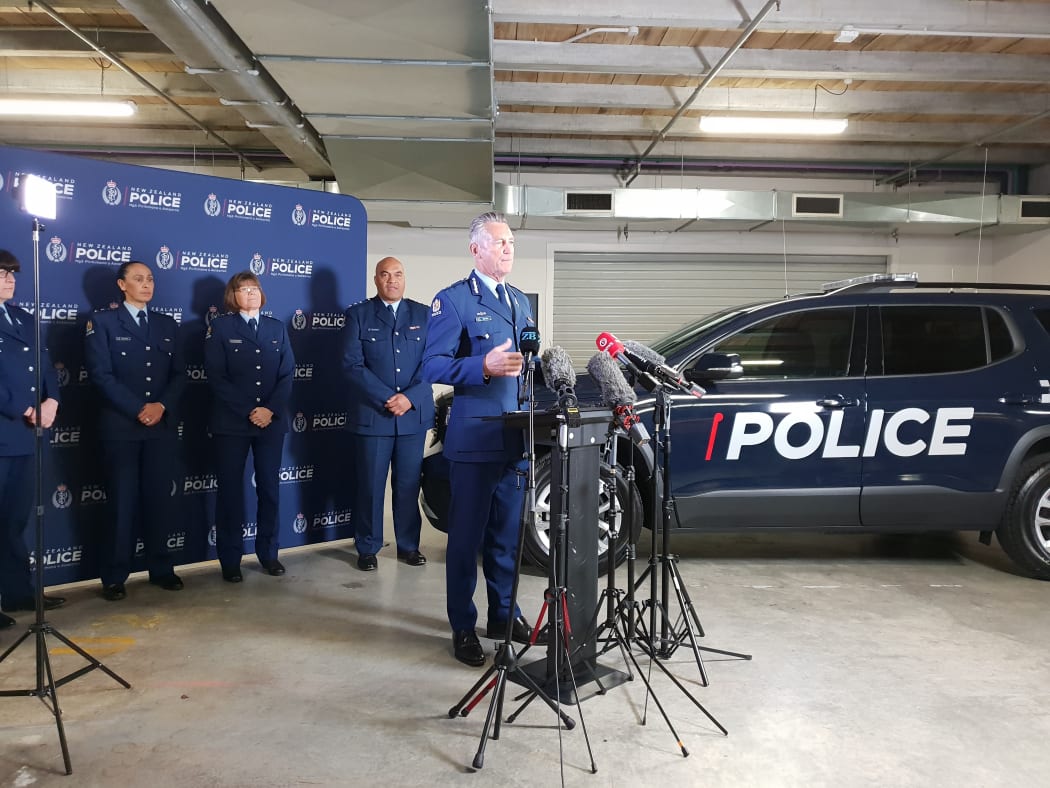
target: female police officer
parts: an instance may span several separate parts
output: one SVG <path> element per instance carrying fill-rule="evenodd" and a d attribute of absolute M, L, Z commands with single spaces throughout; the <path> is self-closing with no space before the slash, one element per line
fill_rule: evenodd
<path fill-rule="evenodd" d="M 112 602 L 126 597 L 125 585 L 135 552 L 135 524 L 140 519 L 150 583 L 175 592 L 183 587 L 165 543 L 173 511 L 171 499 L 177 440 L 177 420 L 173 414 L 186 384 L 186 369 L 176 339 L 177 323 L 171 316 L 146 308 L 154 293 L 154 278 L 149 266 L 134 260 L 120 266 L 116 280 L 125 297 L 122 306 L 94 313 L 85 328 L 85 361 L 90 379 L 102 396 L 98 427 L 107 477 L 107 493 L 111 519 L 99 561 L 104 597 Z"/>
<path fill-rule="evenodd" d="M 284 437 L 287 430 L 286 406 L 291 393 L 295 362 L 287 331 L 281 321 L 259 313 L 266 300 L 257 277 L 248 271 L 235 274 L 226 285 L 224 300 L 228 313 L 212 321 L 205 344 L 205 367 L 212 395 L 210 426 L 218 469 L 218 495 L 216 515 L 216 546 L 224 580 L 241 583 L 240 563 L 243 552 L 242 528 L 245 518 L 243 475 L 249 447 L 253 455 L 258 505 L 255 549 L 259 562 L 270 576 L 284 575 L 285 568 L 278 559 L 279 471 Z"/>

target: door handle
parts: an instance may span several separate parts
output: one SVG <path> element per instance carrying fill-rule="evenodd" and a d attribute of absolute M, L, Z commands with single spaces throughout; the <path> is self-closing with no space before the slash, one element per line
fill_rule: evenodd
<path fill-rule="evenodd" d="M 1030 405 L 1039 404 L 1043 401 L 1039 395 L 1026 395 L 1009 393 L 1003 395 L 998 398 L 998 402 L 1002 404 L 1025 406 Z"/>
<path fill-rule="evenodd" d="M 824 408 L 837 409 L 856 406 L 859 404 L 859 400 L 854 398 L 847 398 L 840 395 L 835 395 L 816 400 L 816 404 Z"/>

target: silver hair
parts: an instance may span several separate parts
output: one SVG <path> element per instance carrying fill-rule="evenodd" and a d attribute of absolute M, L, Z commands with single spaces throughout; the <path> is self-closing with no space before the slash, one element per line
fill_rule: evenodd
<path fill-rule="evenodd" d="M 478 216 L 472 220 L 469 229 L 470 243 L 478 243 L 480 234 L 486 224 L 493 223 L 507 223 L 506 217 L 503 213 L 495 211 L 488 211 Z"/>

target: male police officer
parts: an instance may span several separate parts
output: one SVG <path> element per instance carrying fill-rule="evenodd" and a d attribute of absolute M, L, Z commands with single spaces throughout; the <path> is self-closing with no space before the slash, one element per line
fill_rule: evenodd
<path fill-rule="evenodd" d="M 385 257 L 376 264 L 374 279 L 378 294 L 373 298 L 350 307 L 346 312 L 346 343 L 343 363 L 350 394 L 350 430 L 354 435 L 355 467 L 360 478 L 354 512 L 357 565 L 363 572 L 377 569 L 376 555 L 383 543 L 383 501 L 388 469 L 391 473 L 392 511 L 398 558 L 413 566 L 423 566 L 427 560 L 419 550 L 421 519 L 418 501 L 425 436 L 435 419 L 431 384 L 422 380 L 421 365 L 429 311 L 425 305 L 404 297 L 405 279 L 403 264 L 394 257 Z"/>
<path fill-rule="evenodd" d="M 102 396 L 98 425 L 105 467 L 110 515 L 109 532 L 103 540 L 100 570 L 104 598 L 113 602 L 126 597 L 125 582 L 130 572 L 136 544 L 136 522 L 140 522 L 150 582 L 166 590 L 180 590 L 184 585 L 174 571 L 173 560 L 166 548 L 166 537 L 173 507 L 172 494 L 177 425 L 173 413 L 186 383 L 186 369 L 176 339 L 177 321 L 163 313 L 146 308 L 154 293 L 154 275 L 144 263 L 134 261 L 121 265 L 116 280 L 125 297 L 123 305 L 93 314 L 86 325 L 85 359 L 90 379 Z"/>
<path fill-rule="evenodd" d="M 43 391 L 36 391 L 34 319 L 29 313 L 10 302 L 15 290 L 15 274 L 21 269 L 18 260 L 8 251 L 0 249 L 0 608 L 7 612 L 35 610 L 35 600 L 24 533 L 29 520 L 35 490 L 34 473 L 34 429 L 39 405 L 40 426 L 47 428 L 53 424 L 58 406 L 58 382 L 46 350 L 41 348 L 42 379 Z M 44 609 L 58 608 L 66 599 L 55 596 L 44 596 Z M 0 613 L 0 629 L 13 625 L 15 620 Z"/>
<path fill-rule="evenodd" d="M 448 515 L 448 547 L 446 557 L 447 612 L 453 635 L 454 656 L 471 667 L 485 664 L 484 652 L 474 630 L 478 614 L 472 599 L 477 579 L 477 556 L 480 549 L 488 596 L 488 636 L 502 638 L 509 618 L 514 639 L 526 643 L 532 631 L 517 607 L 510 609 L 518 536 L 524 499 L 524 445 L 520 431 L 505 430 L 498 419 L 487 419 L 518 408 L 523 355 L 515 348 L 522 328 L 535 323 L 525 294 L 505 283 L 514 261 L 514 237 L 502 214 L 491 212 L 476 217 L 470 227 L 470 251 L 476 264 L 470 276 L 439 292 L 433 301 L 423 364 L 424 379 L 456 387 L 443 450 L 450 466 L 451 499 Z"/>

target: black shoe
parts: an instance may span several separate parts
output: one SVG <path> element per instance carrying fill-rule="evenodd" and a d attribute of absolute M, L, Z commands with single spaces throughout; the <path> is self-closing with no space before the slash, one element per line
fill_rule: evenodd
<path fill-rule="evenodd" d="M 116 601 L 123 600 L 126 596 L 126 590 L 123 583 L 103 585 L 102 594 L 107 601 Z"/>
<path fill-rule="evenodd" d="M 532 629 L 523 616 L 518 615 L 512 622 L 512 640 L 519 643 L 527 644 L 531 641 Z M 506 623 L 497 623 L 489 622 L 486 631 L 486 635 L 490 638 L 501 640 L 505 637 L 506 631 Z"/>
<path fill-rule="evenodd" d="M 454 655 L 457 660 L 473 667 L 479 667 L 484 665 L 486 661 L 484 652 L 476 633 L 472 630 L 453 632 L 453 639 Z"/>
<path fill-rule="evenodd" d="M 36 611 L 35 600 L 30 598 L 11 603 L 4 602 L 0 605 L 0 609 L 4 612 Z M 43 609 L 49 611 L 58 608 L 65 604 L 66 600 L 64 597 L 43 595 Z"/>
<path fill-rule="evenodd" d="M 243 581 L 243 577 L 239 568 L 230 570 L 222 569 L 222 576 L 225 581 L 232 583 L 239 583 Z"/>
<path fill-rule="evenodd" d="M 271 576 L 281 576 L 285 574 L 286 570 L 283 564 L 279 560 L 275 559 L 273 560 L 260 562 L 264 570 Z"/>
<path fill-rule="evenodd" d="M 165 590 L 170 591 L 175 591 L 182 590 L 184 586 L 183 581 L 174 573 L 169 575 L 155 579 L 151 578 L 149 582 L 160 587 Z"/>
<path fill-rule="evenodd" d="M 421 566 L 427 563 L 426 557 L 418 550 L 406 551 L 398 551 L 397 554 L 398 559 L 403 561 L 409 565 L 414 566 Z"/>
<path fill-rule="evenodd" d="M 1 613 L 0 614 L 0 629 L 8 628 L 15 625 L 16 621 L 12 618 Z"/>
<path fill-rule="evenodd" d="M 377 559 L 375 554 L 363 554 L 358 556 L 357 563 L 357 568 L 362 571 L 372 571 L 377 569 L 378 564 Z"/>

